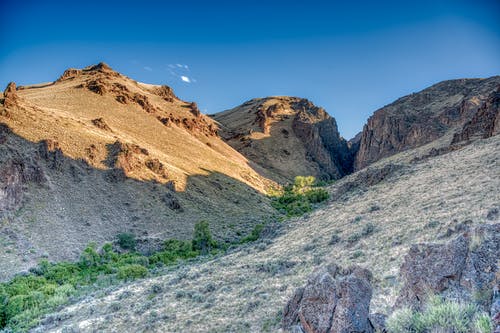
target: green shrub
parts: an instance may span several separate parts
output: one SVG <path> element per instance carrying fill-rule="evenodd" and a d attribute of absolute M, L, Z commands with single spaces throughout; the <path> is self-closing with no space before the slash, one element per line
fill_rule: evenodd
<path fill-rule="evenodd" d="M 364 236 L 368 236 L 372 234 L 376 231 L 376 226 L 371 223 L 367 223 L 363 228 L 361 232 L 362 235 Z"/>
<path fill-rule="evenodd" d="M 135 251 L 137 242 L 134 235 L 130 233 L 122 233 L 117 235 L 118 241 L 119 246 L 124 249 L 126 250 Z"/>
<path fill-rule="evenodd" d="M 246 243 L 255 241 L 260 238 L 261 233 L 264 228 L 264 224 L 256 224 L 249 235 L 241 239 L 240 243 Z"/>
<path fill-rule="evenodd" d="M 307 200 L 311 203 L 319 203 L 324 201 L 328 199 L 329 198 L 329 194 L 326 190 L 319 188 L 317 189 L 312 189 L 308 191 L 305 193 L 306 197 Z"/>
<path fill-rule="evenodd" d="M 212 249 L 217 247 L 217 244 L 215 240 L 213 240 L 210 230 L 209 225 L 207 221 L 201 221 L 196 223 L 194 229 L 194 233 L 192 242 L 192 246 L 193 250 L 198 251 L 202 254 L 208 254 Z"/>
<path fill-rule="evenodd" d="M 192 255 L 193 253 L 193 246 L 191 241 L 187 241 L 172 239 L 164 241 L 164 251 L 169 252 L 176 256 L 183 257 L 188 257 Z"/>
<path fill-rule="evenodd" d="M 82 267 L 94 267 L 99 265 L 101 260 L 101 256 L 97 253 L 96 248 L 96 244 L 94 243 L 90 243 L 84 250 L 80 257 L 80 263 Z"/>
<path fill-rule="evenodd" d="M 295 192 L 299 192 L 304 191 L 312 187 L 316 182 L 316 180 L 314 176 L 296 176 L 294 180 L 293 188 Z"/>
<path fill-rule="evenodd" d="M 133 252 L 123 253 L 116 253 L 111 244 L 105 244 L 98 253 L 96 244 L 89 244 L 82 253 L 78 262 L 70 262 L 50 263 L 46 260 L 42 260 L 36 268 L 30 271 L 29 275 L 17 276 L 8 282 L 0 283 L 0 331 L 5 328 L 17 332 L 27 331 L 36 324 L 41 315 L 48 313 L 68 301 L 69 297 L 85 290 L 81 287 L 91 285 L 95 288 L 103 285 L 108 286 L 120 280 L 128 280 L 146 277 L 148 273 L 148 267 L 160 263 L 168 265 L 173 263 L 180 259 L 186 259 L 196 257 L 204 251 L 209 252 L 217 247 L 217 243 L 213 240 L 207 222 L 200 222 L 195 227 L 194 237 L 193 241 L 170 240 L 165 241 L 163 250 L 148 257 Z M 256 227 L 250 236 L 254 237 L 261 230 Z"/>
<path fill-rule="evenodd" d="M 348 237 L 346 241 L 349 243 L 355 243 L 361 239 L 362 235 L 359 233 L 355 233 L 353 234 L 352 234 Z"/>
<path fill-rule="evenodd" d="M 42 304 L 45 298 L 43 294 L 37 291 L 33 291 L 28 294 L 22 295 L 16 295 L 10 298 L 6 307 L 5 311 L 7 318 L 11 318 L 30 308 L 39 308 Z"/>
<path fill-rule="evenodd" d="M 480 313 L 482 314 L 477 315 L 474 322 L 474 327 L 477 333 L 488 333 L 493 332 L 494 329 L 492 321 L 489 315 L 485 313 Z"/>
<path fill-rule="evenodd" d="M 272 200 L 271 203 L 274 208 L 289 216 L 299 216 L 312 210 L 312 204 L 323 202 L 329 198 L 329 193 L 324 189 L 314 187 L 316 182 L 315 178 L 311 176 L 297 176 L 293 185 L 286 186 L 280 191 L 275 191 L 270 195 Z"/>
<path fill-rule="evenodd" d="M 136 264 L 128 264 L 130 265 L 125 265 L 118 268 L 118 271 L 117 276 L 119 279 L 130 280 L 141 278 L 145 277 L 147 275 L 148 271 L 146 267 Z"/>
<path fill-rule="evenodd" d="M 481 312 L 476 305 L 446 300 L 436 297 L 432 297 L 426 305 L 423 311 L 419 312 L 406 308 L 396 310 L 387 320 L 387 328 L 389 333 L 404 333 L 409 332 L 413 333 L 436 332 L 447 331 L 458 333 L 477 332 L 479 333 L 491 331 L 491 322 L 488 315 Z"/>

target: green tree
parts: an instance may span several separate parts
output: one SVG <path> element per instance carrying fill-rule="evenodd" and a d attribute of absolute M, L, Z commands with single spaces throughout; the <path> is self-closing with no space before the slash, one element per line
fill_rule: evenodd
<path fill-rule="evenodd" d="M 194 229 L 193 241 L 192 242 L 193 250 L 198 251 L 202 254 L 208 254 L 211 250 L 217 246 L 216 240 L 213 240 L 210 230 L 209 225 L 207 221 L 201 221 L 196 223 Z"/>

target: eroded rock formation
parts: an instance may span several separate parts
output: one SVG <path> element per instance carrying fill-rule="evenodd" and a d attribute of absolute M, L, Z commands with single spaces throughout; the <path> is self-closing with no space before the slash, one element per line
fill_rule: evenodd
<path fill-rule="evenodd" d="M 500 76 L 484 79 L 466 79 L 443 81 L 420 92 L 403 97 L 392 103 L 376 111 L 369 119 L 363 130 L 359 148 L 355 162 L 355 169 L 360 169 L 380 159 L 402 151 L 420 146 L 430 142 L 442 136 L 449 130 L 460 128 L 471 119 L 491 93 L 497 90 L 500 85 Z"/>
<path fill-rule="evenodd" d="M 221 124 L 221 136 L 232 146 L 248 158 L 268 171 L 266 175 L 280 182 L 291 181 L 295 175 L 312 175 L 324 179 L 337 179 L 349 173 L 352 169 L 353 155 L 346 141 L 339 134 L 336 122 L 324 109 L 316 106 L 306 99 L 294 97 L 270 97 L 259 99 L 253 99 L 233 109 L 212 116 Z"/>
<path fill-rule="evenodd" d="M 467 232 L 446 244 L 419 244 L 412 246 L 406 256 L 400 272 L 403 282 L 401 293 L 395 306 L 410 306 L 420 310 L 430 295 L 435 294 L 451 299 L 475 303 L 481 306 L 483 310 L 489 312 L 494 298 L 494 291 L 500 289 L 500 278 L 498 268 L 498 258 L 500 258 L 500 224 L 489 225 L 484 224 Z"/>
<path fill-rule="evenodd" d="M 369 319 L 369 308 L 372 292 L 371 281 L 371 272 L 356 265 L 345 270 L 333 263 L 313 273 L 304 287 L 297 289 L 295 293 L 284 309 L 283 328 L 289 330 L 302 331 L 308 333 L 330 333 L 373 332 L 373 327 Z"/>
<path fill-rule="evenodd" d="M 499 88 L 489 96 L 487 100 L 483 103 L 479 109 L 474 115 L 471 120 L 464 125 L 461 131 L 456 134 L 453 139 L 452 144 L 455 144 L 460 142 L 469 141 L 475 138 L 486 138 L 500 133 L 500 85 Z"/>

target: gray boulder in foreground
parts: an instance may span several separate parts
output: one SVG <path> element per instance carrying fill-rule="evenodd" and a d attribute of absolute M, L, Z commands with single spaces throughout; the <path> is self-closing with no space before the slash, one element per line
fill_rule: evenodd
<path fill-rule="evenodd" d="M 325 333 L 330 332 L 349 333 L 353 332 L 368 333 L 373 332 L 373 328 L 368 318 L 369 314 L 369 309 L 372 293 L 371 283 L 371 272 L 358 266 L 353 266 L 347 269 L 343 269 L 335 264 L 330 264 L 313 273 L 304 287 L 297 289 L 294 295 L 285 307 L 284 311 L 283 328 L 288 331 L 312 333 Z"/>

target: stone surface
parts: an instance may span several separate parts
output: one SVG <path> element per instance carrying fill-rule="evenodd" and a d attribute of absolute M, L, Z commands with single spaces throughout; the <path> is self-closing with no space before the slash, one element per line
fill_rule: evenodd
<path fill-rule="evenodd" d="M 369 319 L 369 308 L 372 292 L 370 281 L 372 276 L 368 270 L 355 266 L 343 269 L 333 263 L 313 273 L 304 287 L 297 289 L 295 293 L 284 309 L 283 328 L 289 331 L 296 331 L 300 329 L 308 333 L 318 333 L 337 332 L 341 333 L 360 332 L 373 332 L 373 327 Z"/>
<path fill-rule="evenodd" d="M 489 225 L 485 224 L 464 233 L 447 244 L 420 244 L 412 246 L 405 258 L 400 271 L 403 285 L 400 295 L 396 302 L 396 307 L 409 306 L 420 310 L 430 295 L 436 294 L 451 299 L 477 303 L 484 311 L 489 312 L 495 292 L 499 290 L 499 283 L 498 258 L 500 258 L 500 224 Z"/>
<path fill-rule="evenodd" d="M 465 124 L 460 132 L 455 135 L 452 142 L 454 144 L 465 141 L 469 141 L 475 138 L 487 138 L 500 133 L 500 84 L 498 89 L 490 95 L 486 101 L 481 106 L 477 112 L 472 118 L 472 119 Z"/>
<path fill-rule="evenodd" d="M 440 137 L 448 131 L 456 127 L 460 128 L 471 119 L 490 94 L 498 89 L 500 82 L 500 75 L 486 79 L 464 79 L 444 81 L 430 87 L 420 92 L 403 97 L 388 105 L 376 111 L 369 119 L 363 130 L 359 148 L 354 165 L 355 169 L 360 169 L 380 159 L 402 151 L 420 146 L 430 142 Z"/>
<path fill-rule="evenodd" d="M 340 136 L 335 119 L 328 114 L 323 108 L 316 106 L 309 100 L 301 98 L 284 96 L 253 99 L 237 107 L 211 116 L 220 124 L 220 135 L 234 148 L 263 169 L 263 174 L 272 179 L 279 182 L 288 182 L 298 175 L 311 175 L 323 179 L 338 179 L 352 171 L 353 152 L 345 139 Z"/>
<path fill-rule="evenodd" d="M 11 108 L 17 105 L 19 101 L 19 98 L 17 92 L 16 85 L 14 82 L 10 82 L 4 91 L 4 101 L 3 103 L 5 108 Z"/>

